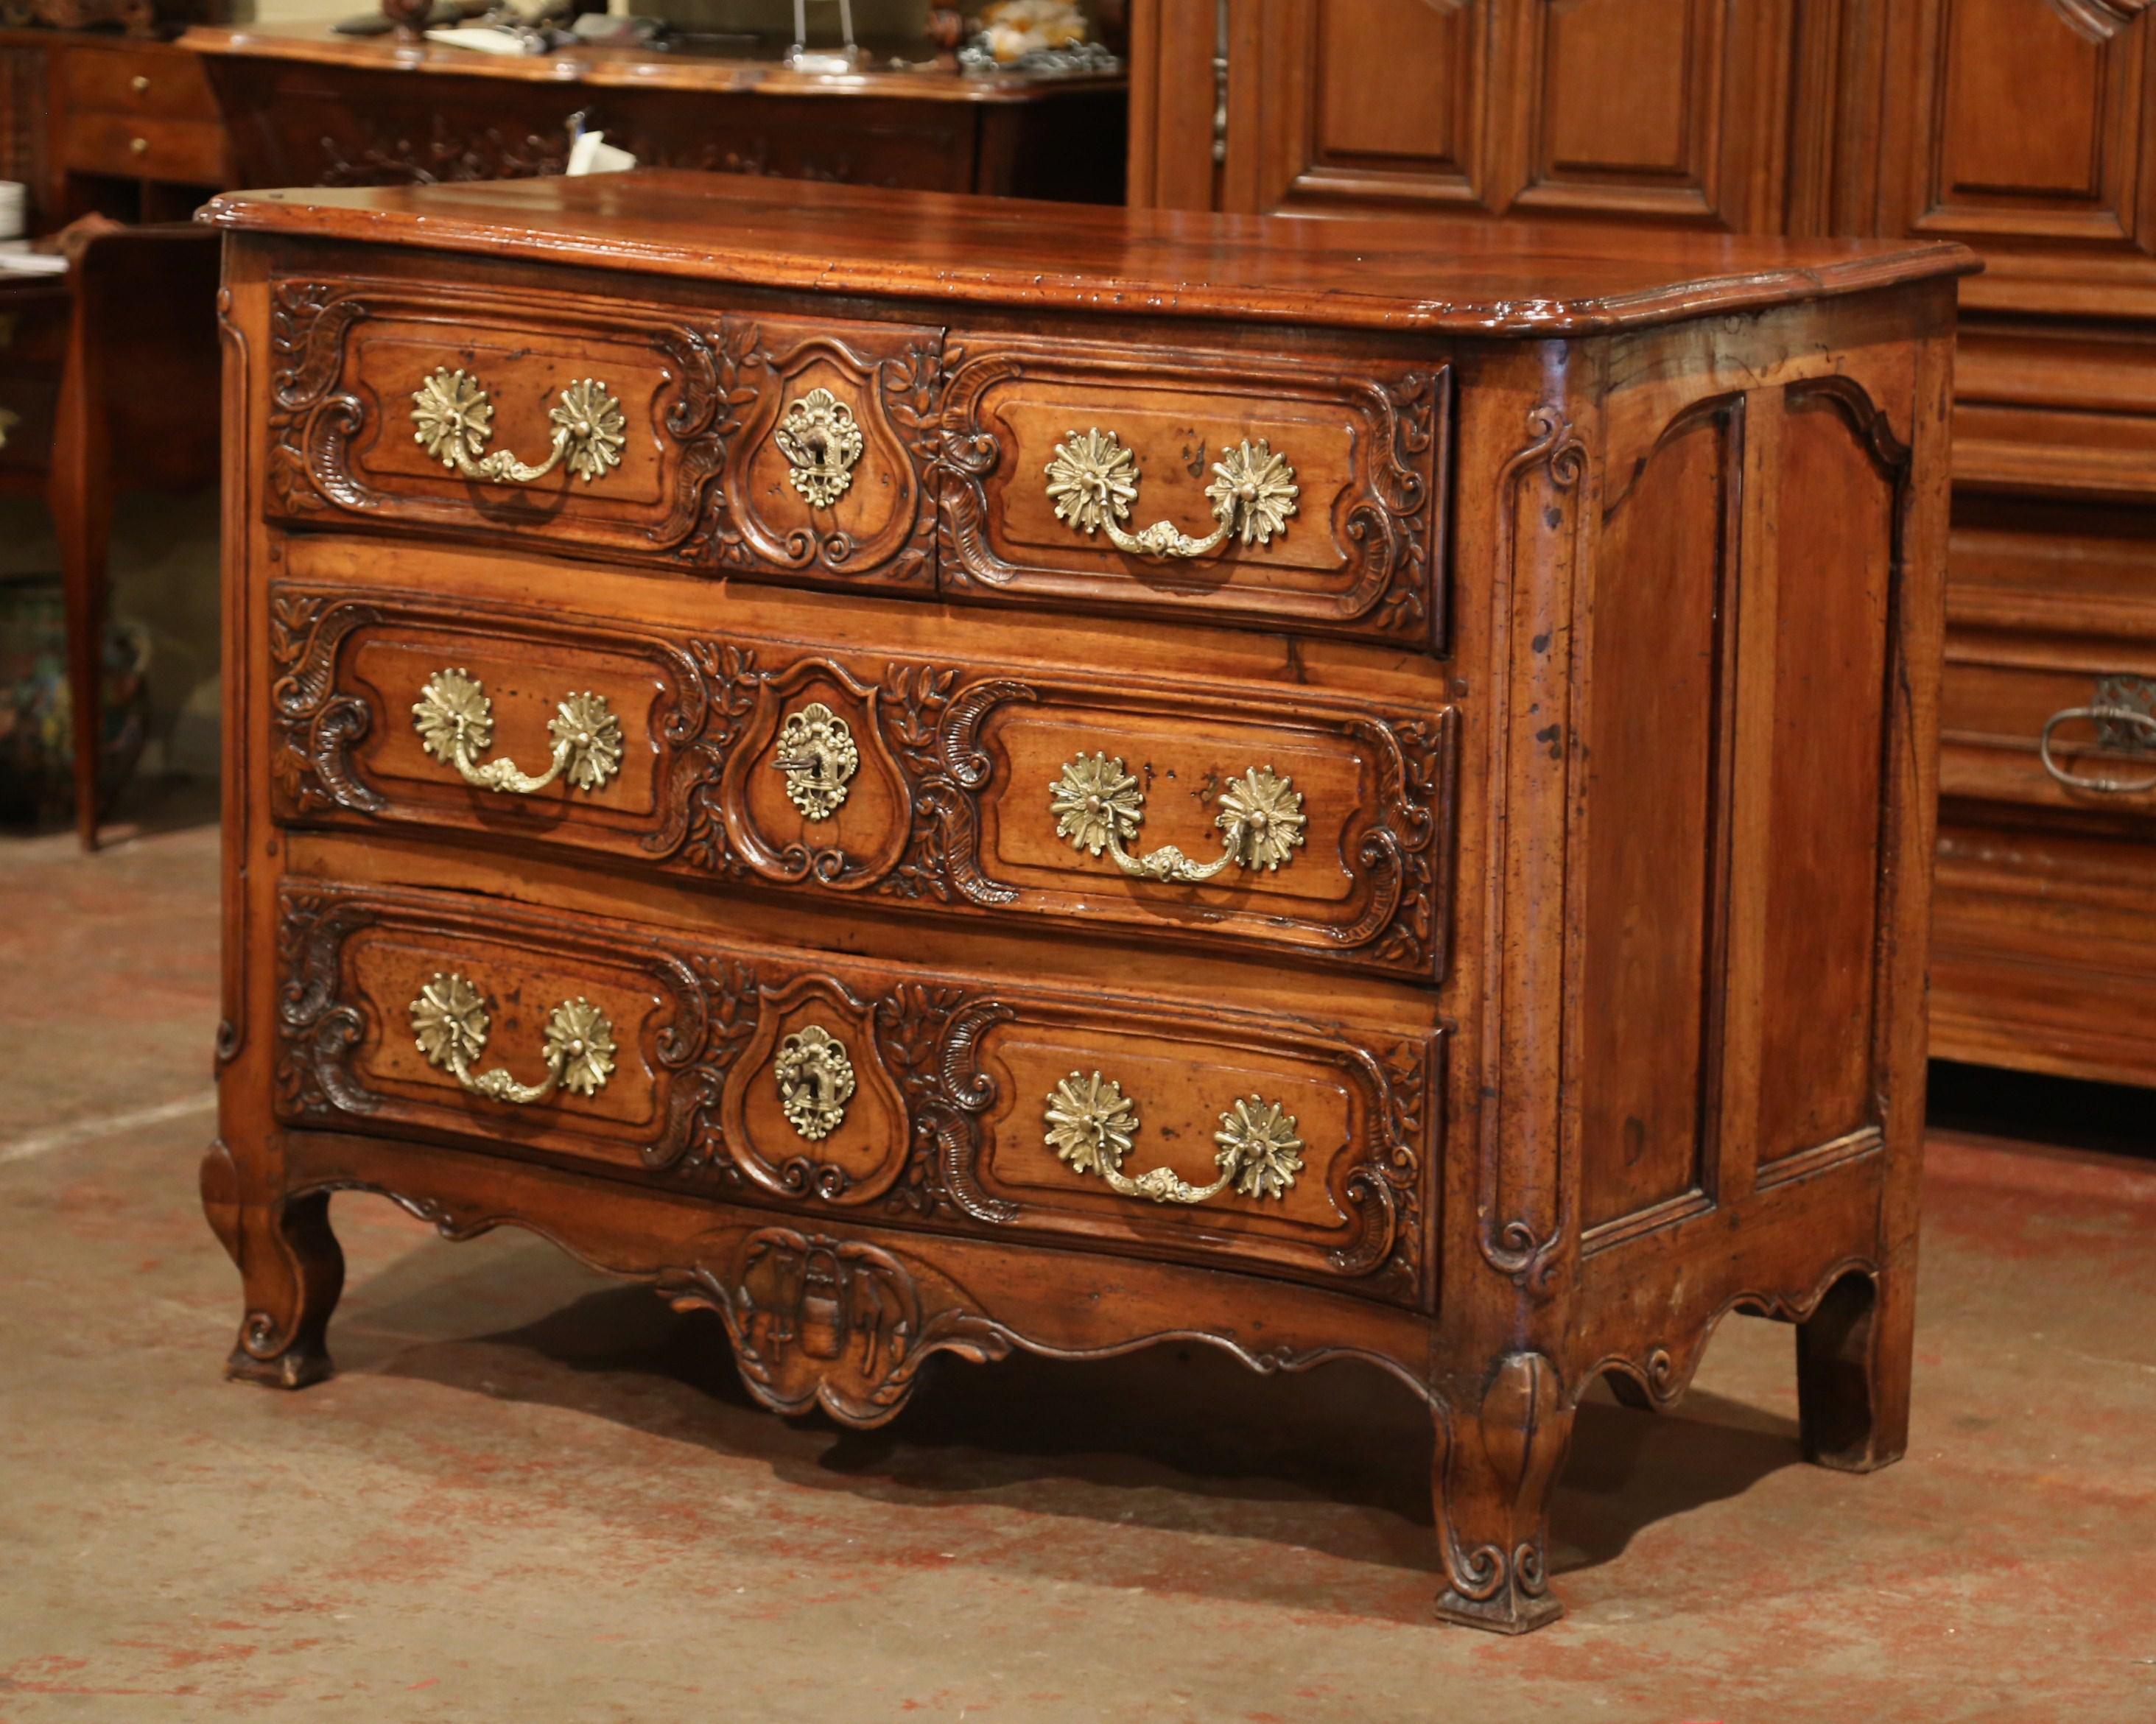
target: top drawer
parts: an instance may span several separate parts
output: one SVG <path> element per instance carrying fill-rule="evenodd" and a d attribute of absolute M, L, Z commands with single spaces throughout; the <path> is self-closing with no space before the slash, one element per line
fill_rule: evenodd
<path fill-rule="evenodd" d="M 926 415 L 942 349 L 941 331 L 898 324 L 736 318 L 581 295 L 360 280 L 280 280 L 272 286 L 268 512 L 290 521 L 324 516 L 589 555 L 742 572 L 772 579 L 932 590 L 934 536 L 925 479 L 931 429 Z"/>
<path fill-rule="evenodd" d="M 61 57 L 64 105 L 69 113 L 89 110 L 146 118 L 221 124 L 219 111 L 199 58 L 192 51 L 161 47 L 110 48 L 73 45 Z"/>
<path fill-rule="evenodd" d="M 1055 603 L 1363 636 L 1427 648 L 1442 639 L 1440 539 L 1450 376 L 1445 367 L 1032 340 L 988 340 L 953 356 L 945 418 L 941 579 L 956 597 Z"/>
<path fill-rule="evenodd" d="M 1443 365 L 1295 358 L 951 332 L 906 323 L 709 313 L 605 297 L 487 285 L 286 279 L 272 284 L 269 513 L 283 520 L 354 521 L 798 583 L 838 585 L 1292 629 L 1428 648 L 1441 643 L 1442 494 L 1450 378 Z"/>

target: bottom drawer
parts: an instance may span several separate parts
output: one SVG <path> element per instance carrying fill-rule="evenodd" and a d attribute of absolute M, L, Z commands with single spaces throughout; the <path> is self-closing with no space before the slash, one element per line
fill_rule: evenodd
<path fill-rule="evenodd" d="M 1368 1032 L 1178 1001 L 1087 993 L 610 921 L 564 919 L 454 894 L 351 888 L 290 879 L 280 889 L 277 1114 L 288 1123 L 465 1141 L 763 1204 L 948 1230 L 1030 1234 L 1138 1255 L 1238 1264 L 1419 1302 L 1431 1282 L 1423 1255 L 1439 1111 L 1440 1031 L 1420 1025 Z"/>

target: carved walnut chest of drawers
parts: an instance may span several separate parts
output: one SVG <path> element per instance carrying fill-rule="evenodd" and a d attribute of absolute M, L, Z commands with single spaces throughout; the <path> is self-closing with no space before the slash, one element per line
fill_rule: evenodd
<path fill-rule="evenodd" d="M 336 1191 L 383 1193 L 458 1239 L 512 1221 L 722 1322 L 751 1389 L 773 1408 L 872 1426 L 896 1414 L 929 1356 L 1094 1357 L 1168 1337 L 1214 1342 L 1261 1372 L 1374 1364 L 1432 1408 L 1441 1615 L 1513 1631 L 1552 1619 L 1544 1529 L 1578 1396 L 1601 1373 L 1641 1405 L 1674 1402 L 1720 1317 L 1742 1309 L 1793 1322 L 1806 1452 L 1848 1469 L 1892 1460 L 1906 1436 L 1953 281 L 1966 253 L 1143 214 L 657 174 L 485 186 L 232 196 L 210 212 L 227 228 L 228 896 L 221 1131 L 202 1174 L 207 1211 L 245 1283 L 235 1376 L 294 1388 L 321 1378 L 342 1263 L 326 1219 Z"/>

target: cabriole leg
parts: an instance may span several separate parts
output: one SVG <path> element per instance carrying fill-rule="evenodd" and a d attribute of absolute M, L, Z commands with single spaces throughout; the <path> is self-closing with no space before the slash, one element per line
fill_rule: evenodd
<path fill-rule="evenodd" d="M 1539 1353 L 1521 1352 L 1504 1357 L 1482 1393 L 1478 1409 L 1440 1409 L 1434 1468 L 1435 1520 L 1447 1583 L 1435 1607 L 1443 1619 L 1509 1634 L 1522 1633 L 1558 1619 L 1563 1606 L 1548 1593 L 1545 1559 L 1548 1502 L 1563 1468 L 1574 1417 L 1553 1364 Z"/>
<path fill-rule="evenodd" d="M 257 1203 L 243 1201 L 232 1157 L 221 1142 L 205 1156 L 201 1176 L 205 1210 L 216 1232 L 242 1273 L 245 1311 L 238 1341 L 225 1368 L 229 1378 L 288 1389 L 301 1388 L 331 1376 L 334 1368 L 326 1346 L 326 1328 L 342 1290 L 345 1260 L 328 1221 L 329 1193 L 317 1193 Z"/>

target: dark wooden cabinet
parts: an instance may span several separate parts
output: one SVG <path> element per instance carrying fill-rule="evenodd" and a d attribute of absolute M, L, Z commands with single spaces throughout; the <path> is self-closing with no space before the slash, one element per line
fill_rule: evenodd
<path fill-rule="evenodd" d="M 1953 286 L 1964 250 L 1466 225 L 1299 223 L 1055 208 L 665 173 L 219 199 L 228 241 L 227 957 L 218 1141 L 203 1164 L 205 1205 L 246 1286 L 235 1376 L 294 1388 L 320 1377 L 341 1274 L 329 1194 L 384 1192 L 458 1238 L 511 1220 L 722 1321 L 754 1395 L 868 1426 L 896 1416 L 930 1355 L 1095 1357 L 1167 1339 L 1208 1342 L 1267 1372 L 1352 1357 L 1388 1372 L 1432 1408 L 1442 1616 L 1514 1633 L 1553 1619 L 1544 1521 L 1580 1393 L 1606 1374 L 1641 1403 L 1671 1404 L 1732 1308 L 1794 1322 L 1806 1452 L 1864 1471 L 1902 1452 L 1909 1385 Z"/>
<path fill-rule="evenodd" d="M 2118 1031 L 2123 1003 L 2156 994 L 2156 44 L 2147 0 L 1141 0 L 1134 13 L 1133 203 L 1353 218 L 1373 210 L 1738 232 L 1954 238 L 1979 249 L 1987 267 L 1960 288 L 1933 1049 L 1943 1056 L 2156 1085 L 2156 1043 Z"/>

